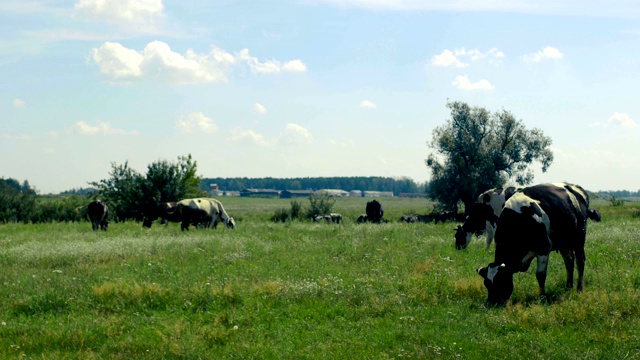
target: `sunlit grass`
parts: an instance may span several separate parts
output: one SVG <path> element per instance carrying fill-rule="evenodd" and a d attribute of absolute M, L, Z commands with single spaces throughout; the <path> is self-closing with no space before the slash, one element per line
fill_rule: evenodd
<path fill-rule="evenodd" d="M 238 229 L 194 229 L 183 233 L 178 223 L 144 229 L 138 223 L 112 224 L 108 232 L 93 233 L 88 223 L 0 226 L 0 358 L 143 358 L 479 358 L 571 358 L 640 358 L 640 221 L 632 204 L 619 209 L 602 205 L 603 223 L 589 223 L 584 292 L 564 291 L 565 272 L 560 254 L 551 254 L 547 284 L 549 298 L 539 298 L 534 271 L 514 275 L 514 296 L 504 308 L 486 307 L 486 291 L 475 269 L 492 261 L 493 253 L 485 251 L 484 239 L 474 240 L 465 252 L 453 249 L 453 224 L 402 224 L 396 220 L 404 213 L 426 213 L 415 200 L 388 200 L 390 224 L 356 224 L 354 220 L 365 202 L 338 201 L 336 210 L 348 215 L 343 225 L 304 222 L 269 223 L 270 212 L 289 203 L 274 199 L 233 199 L 224 203 L 231 216 L 239 215 Z"/>

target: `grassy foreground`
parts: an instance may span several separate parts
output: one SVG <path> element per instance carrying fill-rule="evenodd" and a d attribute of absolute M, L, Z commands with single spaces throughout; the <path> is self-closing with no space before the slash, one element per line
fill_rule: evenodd
<path fill-rule="evenodd" d="M 0 358 L 91 359 L 183 358 L 240 359 L 324 359 L 449 358 L 478 359 L 516 358 L 579 359 L 640 359 L 640 203 L 613 207 L 604 202 L 592 205 L 603 212 L 603 223 L 589 223 L 584 292 L 564 291 L 564 268 L 560 254 L 551 255 L 548 281 L 549 299 L 538 298 L 534 270 L 514 276 L 515 290 L 511 302 L 504 308 L 486 308 L 486 291 L 475 269 L 490 262 L 494 256 L 484 250 L 484 239 L 475 240 L 466 251 L 454 250 L 453 224 L 404 224 L 396 221 L 403 214 L 429 212 L 425 200 L 395 199 L 382 200 L 388 225 L 356 224 L 352 220 L 364 210 L 364 199 L 339 199 L 334 208 L 348 219 L 341 225 L 300 222 L 278 224 L 267 221 L 276 209 L 290 206 L 288 201 L 276 199 L 222 199 L 228 212 L 239 222 L 237 231 L 202 229 L 181 232 L 178 223 L 144 229 L 138 223 L 112 224 L 108 232 L 92 233 L 90 224 L 0 225 Z"/>

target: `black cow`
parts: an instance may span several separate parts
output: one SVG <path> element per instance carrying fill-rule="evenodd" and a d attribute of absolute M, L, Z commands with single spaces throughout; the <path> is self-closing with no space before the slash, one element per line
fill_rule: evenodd
<path fill-rule="evenodd" d="M 498 219 L 506 201 L 514 194 L 517 189 L 516 187 L 509 187 L 505 189 L 491 189 L 486 191 L 479 195 L 465 220 L 463 225 L 458 225 L 456 229 L 455 238 L 455 243 L 456 249 L 463 249 L 467 247 L 471 241 L 474 234 L 479 236 L 486 232 L 486 249 L 489 250 L 494 237 Z"/>
<path fill-rule="evenodd" d="M 374 200 L 367 202 L 366 209 L 366 213 L 368 221 L 375 223 L 381 223 L 383 219 L 383 214 L 384 214 L 382 206 L 377 200 Z"/>
<path fill-rule="evenodd" d="M 91 221 L 93 231 L 97 231 L 99 229 L 106 231 L 108 227 L 109 221 L 108 219 L 109 213 L 107 204 L 99 200 L 95 200 L 87 205 L 87 209 L 90 221 Z"/>
<path fill-rule="evenodd" d="M 159 218 L 161 218 L 164 225 L 168 222 L 181 222 L 182 218 L 181 213 L 178 211 L 177 202 L 167 202 L 165 203 L 159 203 L 155 206 L 146 211 L 145 216 L 143 222 L 143 226 L 149 228 L 152 226 L 153 222 Z"/>
<path fill-rule="evenodd" d="M 506 201 L 505 206 L 498 220 L 495 238 L 496 248 L 494 261 L 486 267 L 476 270 L 484 279 L 484 284 L 488 291 L 488 304 L 505 304 L 513 292 L 513 274 L 527 271 L 534 257 L 537 257 L 536 277 L 540 288 L 540 294 L 544 295 L 549 253 L 554 250 L 559 251 L 563 257 L 567 275 L 565 288 L 572 289 L 573 283 L 574 260 L 577 260 L 578 274 L 578 291 L 582 291 L 583 285 L 584 264 L 586 259 L 584 248 L 586 238 L 587 218 L 598 221 L 597 211 L 589 210 L 589 198 L 587 193 L 581 186 L 565 183 L 559 184 L 543 184 L 520 189 Z"/>
<path fill-rule="evenodd" d="M 363 214 L 359 216 L 356 221 L 358 222 L 356 223 L 364 223 L 368 222 L 368 216 L 365 214 Z"/>

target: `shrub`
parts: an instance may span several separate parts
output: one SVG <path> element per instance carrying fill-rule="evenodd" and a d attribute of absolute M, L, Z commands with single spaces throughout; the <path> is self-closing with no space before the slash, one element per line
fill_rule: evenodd
<path fill-rule="evenodd" d="M 307 218 L 312 218 L 317 215 L 327 214 L 331 213 L 336 200 L 327 194 L 313 194 L 309 196 L 310 206 L 307 212 Z"/>

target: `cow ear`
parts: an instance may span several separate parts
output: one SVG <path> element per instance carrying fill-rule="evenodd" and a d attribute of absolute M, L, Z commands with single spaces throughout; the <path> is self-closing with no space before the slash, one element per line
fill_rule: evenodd
<path fill-rule="evenodd" d="M 488 269 L 488 267 L 483 267 L 485 268 L 478 268 L 477 271 L 478 274 L 485 279 L 487 279 Z"/>

